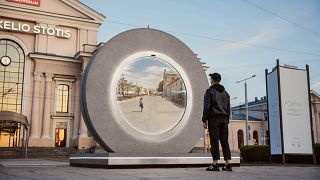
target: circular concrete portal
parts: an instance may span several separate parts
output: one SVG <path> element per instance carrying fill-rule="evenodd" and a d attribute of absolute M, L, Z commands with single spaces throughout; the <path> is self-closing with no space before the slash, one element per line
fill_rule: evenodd
<path fill-rule="evenodd" d="M 81 83 L 81 110 L 85 121 L 90 132 L 95 139 L 105 150 L 120 153 L 188 153 L 200 139 L 203 131 L 201 122 L 203 94 L 208 85 L 207 79 L 201 64 L 194 53 L 182 42 L 173 36 L 158 30 L 150 29 L 134 29 L 119 34 L 106 43 L 94 56 L 88 64 Z M 155 72 L 164 70 L 159 68 L 165 68 L 163 77 L 166 77 L 166 72 L 173 71 L 179 75 L 172 75 L 172 82 L 167 83 L 166 86 L 159 84 L 158 88 L 151 88 L 155 86 L 152 82 L 149 88 L 140 87 L 138 83 L 143 83 L 142 80 L 130 84 L 127 79 L 134 77 L 138 78 L 143 77 L 143 73 L 138 76 L 126 74 L 126 82 L 123 76 L 124 70 L 133 69 L 126 66 L 136 60 L 142 58 L 146 59 L 155 58 L 159 59 L 170 65 L 164 66 L 154 66 L 140 70 L 142 72 L 150 72 L 149 76 L 146 73 L 145 77 L 157 77 Z M 152 103 L 156 102 L 158 106 L 145 104 L 144 112 L 132 111 L 129 106 L 131 101 L 137 109 L 139 97 L 143 97 L 144 103 Z M 165 118 L 180 117 L 175 119 L 176 122 L 162 130 L 160 125 L 168 119 Z M 121 85 L 125 81 L 133 90 L 122 91 Z M 144 125 L 145 121 L 136 122 L 144 118 L 151 121 L 150 126 Z M 154 114 L 147 116 L 148 112 L 146 112 L 151 105 Z M 183 115 L 175 116 L 170 116 L 173 112 L 178 112 Z M 166 93 L 166 88 L 170 88 L 174 88 Z M 166 109 L 159 105 L 160 100 Z M 132 124 L 136 124 L 140 128 L 135 128 Z M 138 129 L 150 128 L 144 131 Z M 155 123 L 161 124 L 155 127 Z M 141 65 L 137 67 L 143 67 L 143 62 Z M 148 86 L 146 81 L 144 87 Z M 152 98 L 157 100 L 153 102 Z M 169 105 L 173 107 L 168 109 Z M 138 93 L 136 89 L 140 89 Z M 132 94 L 136 94 L 137 98 Z M 129 119 L 131 123 L 127 123 Z M 154 133 L 152 128 L 155 128 Z"/>

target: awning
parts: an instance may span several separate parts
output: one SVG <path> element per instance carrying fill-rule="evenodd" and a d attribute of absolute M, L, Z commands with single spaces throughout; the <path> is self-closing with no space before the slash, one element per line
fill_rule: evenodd
<path fill-rule="evenodd" d="M 11 121 L 15 122 L 20 123 L 25 126 L 25 127 L 27 130 L 29 126 L 28 122 L 27 117 L 21 114 L 15 112 L 5 111 L 0 111 L 0 122 L 3 121 Z"/>

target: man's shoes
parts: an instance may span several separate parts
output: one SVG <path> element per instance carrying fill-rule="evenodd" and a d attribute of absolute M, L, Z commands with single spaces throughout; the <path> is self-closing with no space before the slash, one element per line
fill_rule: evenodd
<path fill-rule="evenodd" d="M 226 165 L 224 165 L 224 168 L 223 166 L 222 171 L 232 171 L 232 168 L 230 164 Z"/>
<path fill-rule="evenodd" d="M 207 169 L 206 167 L 206 171 L 220 171 L 218 164 L 214 164 L 216 165 L 210 165 Z"/>

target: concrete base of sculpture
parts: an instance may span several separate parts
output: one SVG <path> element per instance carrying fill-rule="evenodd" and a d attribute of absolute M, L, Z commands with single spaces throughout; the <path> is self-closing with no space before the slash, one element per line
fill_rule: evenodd
<path fill-rule="evenodd" d="M 143 154 L 121 153 L 103 153 L 99 154 L 78 154 L 70 156 L 70 166 L 90 167 L 113 168 L 126 168 L 135 167 L 133 168 L 142 167 L 178 167 L 201 166 L 206 166 L 212 163 L 212 156 L 208 153 L 196 153 L 174 154 Z M 231 164 L 234 166 L 240 166 L 240 157 L 232 157 Z M 224 164 L 223 156 L 218 164 Z"/>

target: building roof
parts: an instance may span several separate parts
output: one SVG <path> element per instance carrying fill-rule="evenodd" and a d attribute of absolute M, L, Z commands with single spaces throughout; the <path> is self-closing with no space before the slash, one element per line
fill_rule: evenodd
<path fill-rule="evenodd" d="M 248 102 L 248 107 L 253 106 L 259 105 L 263 105 L 267 103 L 267 99 L 265 98 L 261 99 L 256 99 L 258 100 Z M 232 109 L 243 108 L 245 107 L 245 104 L 243 104 L 233 107 L 232 108 Z"/>
<path fill-rule="evenodd" d="M 170 82 L 168 82 L 170 83 L 166 85 L 168 86 L 181 79 L 179 76 L 178 78 Z"/>
<path fill-rule="evenodd" d="M 246 115 L 244 114 L 232 114 L 232 120 L 246 120 Z M 248 120 L 251 121 L 262 121 L 262 119 L 260 119 L 249 116 Z"/>
<path fill-rule="evenodd" d="M 320 96 L 316 91 L 312 90 L 311 91 L 310 93 L 314 95 L 319 98 L 320 98 Z"/>
<path fill-rule="evenodd" d="M 84 6 L 92 11 L 96 13 L 96 15 L 101 16 L 104 20 L 106 17 L 104 15 L 93 9 L 87 5 L 78 0 L 76 0 L 76 1 Z"/>
<path fill-rule="evenodd" d="M 168 75 L 178 75 L 178 72 L 174 71 L 165 71 L 165 73 L 163 74 Z"/>
<path fill-rule="evenodd" d="M 30 21 L 51 23 L 63 26 L 67 26 L 76 27 L 83 25 L 85 23 L 94 24 L 94 27 L 89 26 L 94 29 L 96 26 L 100 26 L 106 17 L 100 13 L 86 5 L 78 0 L 57 0 L 53 1 L 47 1 L 51 3 L 42 3 L 39 7 L 29 6 L 22 4 L 18 4 L 13 1 L 0 1 L 0 5 L 1 15 L 8 18 L 17 19 L 25 19 L 27 16 L 27 20 Z M 6 10 L 10 12 L 7 13 L 3 13 L 2 10 Z"/>

